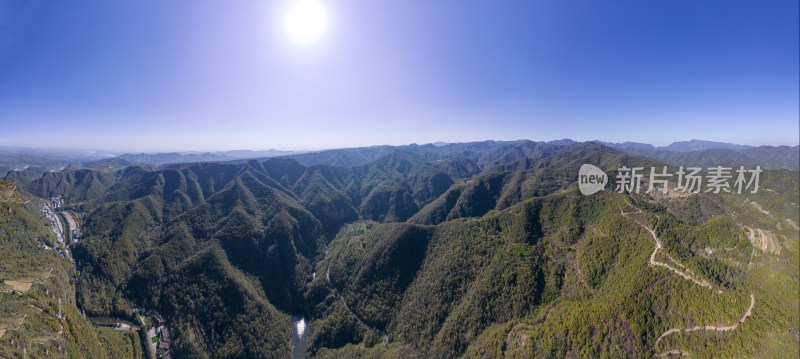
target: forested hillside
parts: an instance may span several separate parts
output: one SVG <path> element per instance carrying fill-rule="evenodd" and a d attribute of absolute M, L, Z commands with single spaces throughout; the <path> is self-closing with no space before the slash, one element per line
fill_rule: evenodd
<path fill-rule="evenodd" d="M 318 357 L 446 358 L 459 357 L 648 357 L 659 354 L 771 357 L 798 352 L 798 172 L 784 169 L 763 171 L 758 193 L 686 193 L 678 191 L 624 194 L 614 192 L 616 170 L 622 166 L 675 169 L 674 164 L 628 154 L 594 142 L 486 142 L 460 144 L 362 148 L 229 163 L 185 163 L 159 168 L 136 166 L 67 169 L 34 179 L 23 171 L 10 172 L 8 178 L 40 198 L 63 196 L 65 210 L 80 215 L 83 237 L 71 245 L 78 271 L 77 305 L 90 315 L 131 318 L 144 308 L 156 309 L 166 317 L 173 336 L 172 357 L 289 357 L 292 352 L 290 317 L 301 316 L 308 320 L 306 355 Z M 577 175 L 583 163 L 598 166 L 611 179 L 605 190 L 586 197 L 577 190 Z M 47 242 L 41 216 L 31 211 L 31 216 Z"/>
<path fill-rule="evenodd" d="M 745 148 L 712 148 L 699 151 L 679 151 L 667 149 L 642 148 L 632 147 L 624 147 L 618 148 L 629 154 L 657 159 L 674 164 L 681 164 L 685 166 L 693 166 L 708 167 L 721 165 L 726 166 L 744 166 L 751 167 L 760 166 L 766 169 L 778 169 L 783 168 L 793 170 L 800 170 L 800 162 L 798 158 L 800 151 L 799 146 L 780 146 L 774 147 L 768 146 Z"/>
<path fill-rule="evenodd" d="M 118 333 L 112 328 L 95 326 L 83 317 L 75 302 L 75 284 L 72 265 L 55 249 L 55 236 L 49 228 L 49 224 L 40 213 L 41 200 L 33 198 L 11 182 L 0 180 L 0 358 L 22 358 L 24 349 L 30 358 L 144 358 L 144 350 L 137 332 Z M 60 298 L 63 317 L 58 318 Z"/>
<path fill-rule="evenodd" d="M 342 232 L 333 243 L 328 258 L 318 265 L 317 272 L 330 272 L 325 301 L 331 303 L 341 295 L 355 315 L 367 323 L 390 333 L 390 346 L 371 346 L 366 338 L 334 342 L 337 321 L 346 324 L 337 311 L 317 305 L 319 319 L 311 324 L 310 352 L 331 357 L 433 357 L 476 356 L 597 357 L 648 356 L 674 350 L 704 356 L 769 356 L 797 353 L 797 230 L 775 222 L 769 227 L 750 204 L 732 197 L 721 199 L 726 212 L 738 212 L 740 221 L 733 221 L 711 203 L 715 198 L 700 198 L 701 212 L 709 211 L 712 219 L 705 221 L 675 205 L 682 200 L 637 198 L 607 192 L 589 198 L 572 191 L 527 200 L 500 212 L 492 212 L 480 218 L 454 220 L 437 225 L 399 229 L 393 224 L 371 224 Z M 782 255 L 762 251 L 746 237 L 749 225 L 778 231 Z M 729 326 L 739 321 L 751 305 L 750 294 L 755 299 L 752 311 L 738 329 L 728 332 L 704 331 L 668 334 L 656 343 L 669 329 L 702 326 Z M 653 227 L 664 246 L 658 253 L 648 229 Z M 651 259 L 690 274 L 687 280 L 666 267 L 649 263 Z M 415 233 L 415 247 L 407 244 L 410 233 Z M 312 282 L 311 287 L 326 287 Z"/>

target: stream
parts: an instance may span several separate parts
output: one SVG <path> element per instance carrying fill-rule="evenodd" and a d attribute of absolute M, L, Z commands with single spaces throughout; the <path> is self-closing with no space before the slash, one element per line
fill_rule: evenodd
<path fill-rule="evenodd" d="M 292 359 L 303 359 L 305 356 L 306 345 L 308 336 L 307 327 L 307 322 L 303 316 L 293 316 L 291 320 L 291 332 L 292 354 Z"/>

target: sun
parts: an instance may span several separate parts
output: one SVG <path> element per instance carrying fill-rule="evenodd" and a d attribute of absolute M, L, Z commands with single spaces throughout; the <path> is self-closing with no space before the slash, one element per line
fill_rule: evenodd
<path fill-rule="evenodd" d="M 327 15 L 326 10 L 320 2 L 316 0 L 294 0 L 290 6 L 284 17 L 284 26 L 288 36 L 294 42 L 300 44 L 308 44 L 313 43 L 320 39 L 324 34 L 327 26 Z"/>

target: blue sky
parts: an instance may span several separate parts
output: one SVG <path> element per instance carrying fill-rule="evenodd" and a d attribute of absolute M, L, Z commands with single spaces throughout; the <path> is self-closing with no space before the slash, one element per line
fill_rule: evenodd
<path fill-rule="evenodd" d="M 758 145 L 797 144 L 800 131 L 799 8 L 797 0 L 741 1 L 655 0 L 607 1 L 319 0 L 328 11 L 328 29 L 316 43 L 301 45 L 290 41 L 281 24 L 291 0 L 274 1 L 136 0 L 100 1 L 0 0 L 0 144 L 144 151 L 254 149 L 311 149 L 355 146 L 500 139 L 640 141 L 661 145 L 694 138 Z"/>

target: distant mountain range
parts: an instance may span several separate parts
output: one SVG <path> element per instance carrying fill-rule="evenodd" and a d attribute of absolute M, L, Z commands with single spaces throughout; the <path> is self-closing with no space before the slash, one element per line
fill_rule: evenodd
<path fill-rule="evenodd" d="M 137 163 L 159 166 L 175 163 L 210 162 L 231 161 L 229 160 L 260 158 L 266 158 L 294 154 L 298 152 L 290 151 L 272 150 L 261 151 L 239 150 L 211 152 L 182 152 L 156 153 L 152 154 L 146 153 L 128 153 L 117 156 L 118 158 Z"/>
<path fill-rule="evenodd" d="M 127 153 L 121 154 L 117 152 L 82 149 L 64 149 L 52 148 L 42 149 L 12 146 L 0 146 L 0 175 L 12 170 L 26 170 L 37 177 L 47 171 L 60 170 L 68 167 L 77 168 L 94 168 L 117 169 L 133 164 L 151 165 L 157 167 L 175 163 L 208 162 L 234 161 L 241 159 L 264 158 L 297 154 L 297 151 L 284 151 L 271 149 L 262 151 L 242 150 L 207 152 L 134 153 Z"/>
<path fill-rule="evenodd" d="M 26 170 L 30 174 L 37 178 L 47 171 L 52 170 L 59 170 L 71 166 L 81 166 L 89 162 L 111 157 L 113 155 L 106 152 L 91 150 L 65 149 L 39 149 L 14 146 L 0 146 L 0 174 L 5 174 L 9 171 L 17 169 Z"/>
<path fill-rule="evenodd" d="M 656 147 L 650 144 L 634 142 L 613 143 L 597 141 L 610 147 L 618 149 L 629 149 L 633 148 L 637 149 L 654 150 L 660 150 L 678 152 L 700 152 L 712 149 L 724 149 L 738 151 L 754 148 L 754 146 L 734 144 L 722 142 L 707 141 L 703 140 L 693 139 L 688 141 L 684 141 L 674 142 L 667 146 Z M 764 146 L 768 147 L 772 146 Z"/>
<path fill-rule="evenodd" d="M 764 169 L 773 169 L 784 168 L 796 171 L 800 165 L 800 148 L 796 146 L 761 146 L 757 147 L 719 142 L 696 140 L 671 143 L 669 146 L 657 147 L 648 144 L 632 142 L 616 143 L 598 142 L 610 147 L 624 152 L 628 154 L 651 158 L 667 162 L 676 165 L 704 167 L 719 166 L 742 166 L 751 167 L 760 166 Z"/>
<path fill-rule="evenodd" d="M 657 147 L 651 144 L 627 141 L 620 143 L 607 142 L 597 140 L 593 141 L 615 149 L 624 150 L 635 149 L 680 152 L 701 152 L 712 149 L 723 149 L 737 151 L 741 151 L 756 148 L 756 146 L 744 145 L 729 143 L 694 139 L 687 141 L 674 142 L 666 146 L 661 146 Z M 568 138 L 563 139 L 547 141 L 546 144 L 559 145 L 566 145 L 579 142 Z M 433 145 L 440 147 L 450 144 L 445 142 L 434 142 Z M 776 146 L 761 146 L 760 147 L 772 148 Z M 792 147 L 788 146 L 777 146 L 782 147 L 797 148 L 797 146 Z"/>
<path fill-rule="evenodd" d="M 226 162 L 237 163 L 245 160 L 275 157 L 290 157 L 305 165 L 321 164 L 341 166 L 359 165 L 371 161 L 395 148 L 410 148 L 416 146 L 428 152 L 458 154 L 481 151 L 517 141 L 483 141 L 479 142 L 457 143 L 436 142 L 424 145 L 392 146 L 373 146 L 369 147 L 325 150 L 312 152 L 284 151 L 272 149 L 263 151 L 240 150 L 207 152 L 131 153 L 117 154 L 103 151 L 85 150 L 36 149 L 16 147 L 0 147 L 0 174 L 6 174 L 12 170 L 27 170 L 26 177 L 39 178 L 44 172 L 68 168 L 120 169 L 133 164 L 148 165 L 159 168 L 178 163 L 211 162 Z M 616 143 L 600 141 L 595 142 L 625 153 L 659 160 L 676 165 L 705 167 L 714 166 L 760 166 L 764 169 L 786 168 L 792 170 L 800 169 L 800 146 L 753 146 L 693 139 L 657 147 L 650 144 L 635 142 Z M 554 145 L 567 145 L 579 142 L 566 138 L 539 143 Z"/>
<path fill-rule="evenodd" d="M 729 166 L 747 159 L 797 166 L 797 147 L 714 148 L 685 152 L 562 139 L 546 143 L 524 140 L 352 148 L 248 160 L 143 165 L 118 157 L 35 177 L 28 171 L 11 171 L 0 186 L 0 279 L 20 282 L 52 268 L 51 293 L 64 293 L 66 320 L 53 322 L 41 315 L 54 312 L 55 300 L 38 284 L 26 295 L 0 292 L 0 323 L 17 323 L 21 307 L 33 302 L 49 310 L 27 311 L 29 321 L 0 337 L 0 357 L 14 357 L 23 339 L 57 335 L 57 327 L 37 323 L 62 323 L 61 340 L 36 344 L 36 348 L 57 354 L 61 344 L 75 357 L 143 357 L 112 352 L 112 347 L 140 347 L 139 337 L 105 328 L 101 332 L 81 318 L 112 317 L 132 322 L 140 309 L 156 309 L 168 321 L 173 358 L 284 358 L 289 356 L 323 358 L 646 357 L 668 355 L 672 349 L 701 357 L 795 357 L 798 232 L 798 172 L 764 169 L 758 193 L 686 193 L 672 192 L 617 193 L 613 176 L 606 190 L 586 197 L 579 192 L 577 175 L 583 164 L 591 164 L 609 174 L 621 167 L 661 167 L 668 162 L 627 152 L 642 151 L 683 164 L 701 161 Z M 42 232 L 41 203 L 57 195 L 64 199 L 57 218 L 74 217 L 83 234 L 80 241 L 67 243 L 75 264 L 44 248 L 56 246 L 55 235 Z M 675 329 L 717 325 L 740 322 L 741 328 L 712 334 Z M 292 327 L 300 315 L 307 342 L 293 343 Z M 198 158 L 206 154 L 182 154 L 172 160 Z M 155 161 L 151 154 L 137 159 Z"/>
<path fill-rule="evenodd" d="M 613 143 L 598 141 L 594 142 L 628 154 L 660 160 L 677 166 L 696 167 L 731 166 L 760 167 L 764 169 L 776 169 L 783 168 L 793 170 L 800 170 L 800 146 L 752 146 L 710 141 L 691 140 L 672 143 L 668 146 L 656 147 L 650 144 L 633 142 Z M 293 158 L 306 165 L 318 164 L 335 165 L 359 165 L 374 159 L 396 147 L 390 146 L 376 146 L 362 148 L 355 152 L 350 149 L 340 149 L 292 155 L 286 156 Z M 480 150 L 516 143 L 519 141 L 486 141 L 482 142 L 458 143 L 439 142 L 418 146 L 431 152 L 456 153 Z M 556 146 L 563 146 L 580 143 L 569 138 L 544 142 L 534 142 Z"/>

